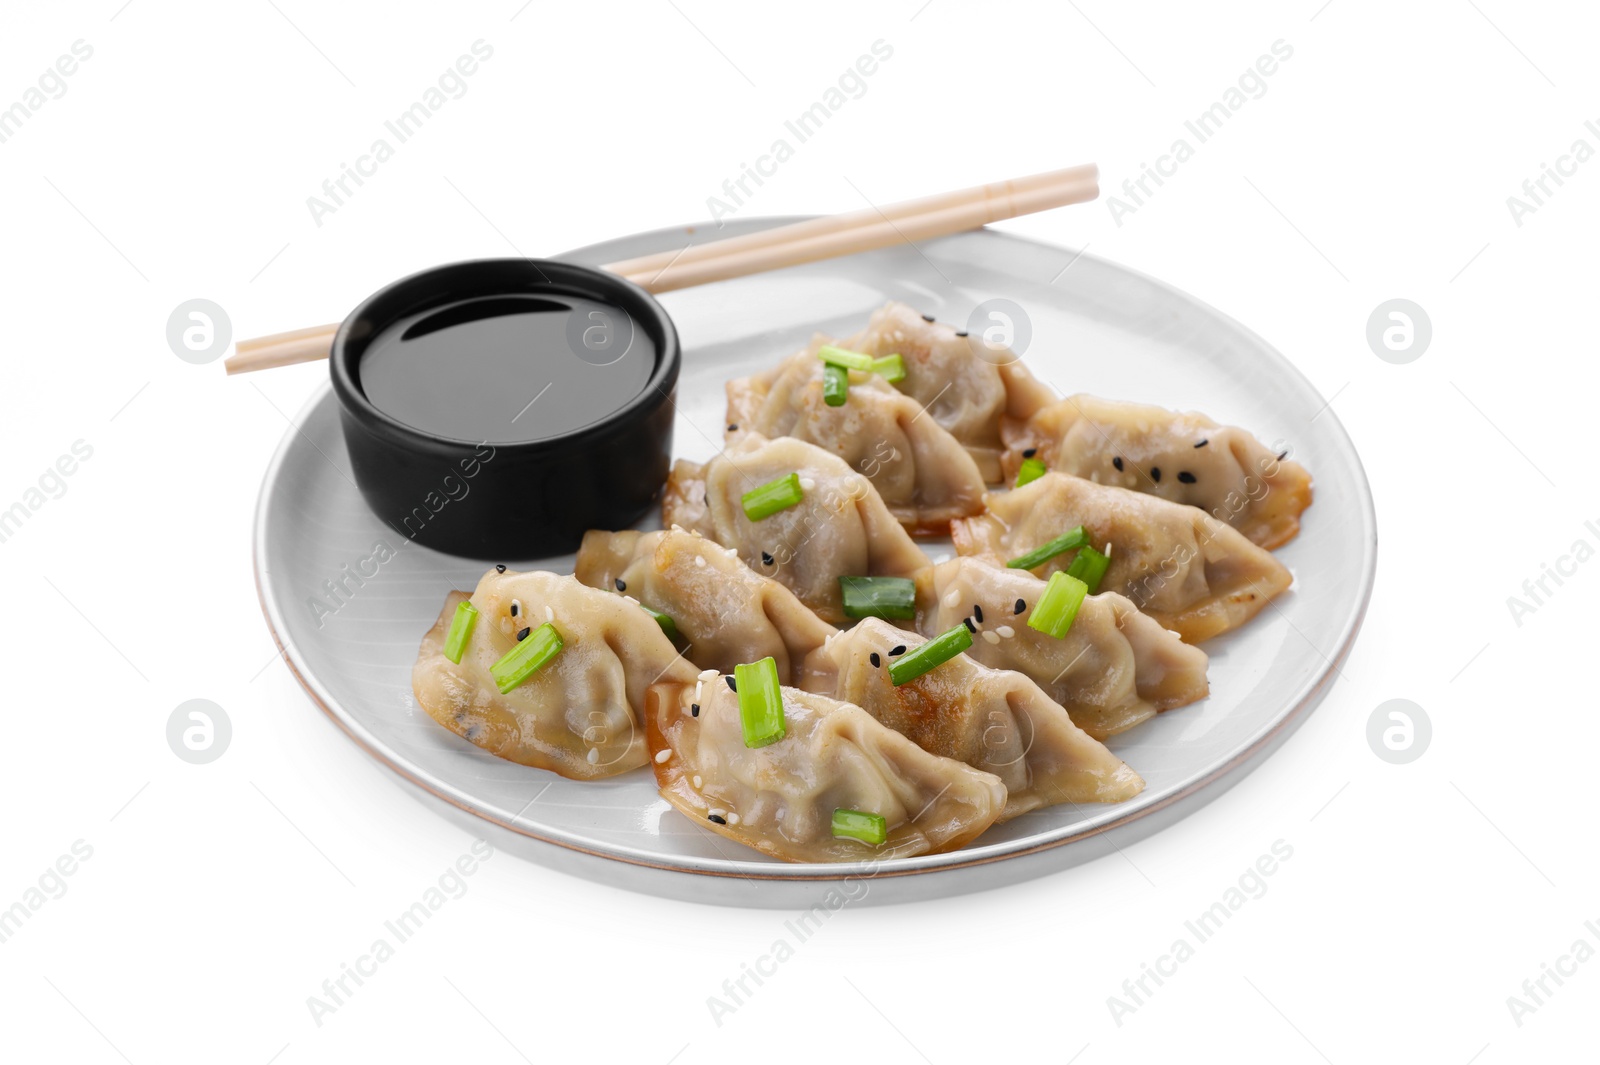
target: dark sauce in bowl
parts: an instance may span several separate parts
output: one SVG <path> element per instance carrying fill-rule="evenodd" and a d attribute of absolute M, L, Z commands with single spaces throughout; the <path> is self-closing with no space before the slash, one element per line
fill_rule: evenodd
<path fill-rule="evenodd" d="M 506 444 L 547 440 L 593 425 L 626 406 L 648 386 L 658 360 L 655 343 L 620 307 L 577 296 L 544 293 L 495 295 L 460 300 L 397 319 L 372 338 L 359 360 L 360 389 L 375 407 L 411 428 L 446 439 Z"/>

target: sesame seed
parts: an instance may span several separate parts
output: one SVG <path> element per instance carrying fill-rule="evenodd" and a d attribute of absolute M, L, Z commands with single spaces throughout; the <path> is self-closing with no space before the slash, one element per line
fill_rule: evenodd
<path fill-rule="evenodd" d="M 1285 459 L 1289 453 L 1288 449 L 1280 452 L 1277 457 L 1278 461 L 1281 461 Z"/>
<path fill-rule="evenodd" d="M 698 679 L 702 681 L 714 679 L 719 675 L 717 671 L 712 669 L 705 669 L 698 675 Z"/>
<path fill-rule="evenodd" d="M 1209 442 L 1208 439 L 1203 439 L 1192 446 L 1196 449 L 1202 448 L 1207 446 Z"/>
<path fill-rule="evenodd" d="M 810 477 L 802 477 L 799 482 L 803 491 L 813 491 L 816 487 L 816 483 L 814 479 Z"/>
<path fill-rule="evenodd" d="M 906 645 L 900 644 L 902 645 L 897 645 L 888 652 L 891 657 L 898 656 L 905 653 L 907 649 Z"/>
<path fill-rule="evenodd" d="M 727 814 L 727 823 L 731 825 L 737 825 L 740 819 L 738 814 L 731 812 Z"/>
<path fill-rule="evenodd" d="M 728 432 L 734 432 L 738 431 L 738 424 L 730 424 L 726 427 Z"/>
<path fill-rule="evenodd" d="M 967 337 L 969 333 L 965 330 L 959 330 L 961 331 L 956 331 L 955 335 L 958 337 Z"/>
<path fill-rule="evenodd" d="M 1121 471 L 1124 469 L 1124 465 L 1122 457 L 1120 456 L 1114 456 L 1112 462 L 1116 470 Z"/>
<path fill-rule="evenodd" d="M 691 716 L 697 718 L 700 712 L 700 706 L 698 702 L 691 704 Z"/>
<path fill-rule="evenodd" d="M 1180 471 L 1178 475 L 1178 479 L 1181 483 L 1190 484 L 1196 483 L 1197 479 L 1194 474 L 1188 471 Z"/>
<path fill-rule="evenodd" d="M 619 577 L 614 579 L 614 586 L 618 592 L 625 592 L 627 587 L 626 583 Z"/>
<path fill-rule="evenodd" d="M 510 613 L 512 617 L 518 616 L 520 612 L 520 602 L 513 598 L 510 609 Z"/>
<path fill-rule="evenodd" d="M 1013 627 L 1009 625 L 1000 625 L 995 631 L 1001 638 L 1011 638 L 1015 636 L 1015 631 Z"/>
<path fill-rule="evenodd" d="M 991 644 L 998 644 L 1000 641 L 1000 637 L 993 631 L 986 630 L 982 634 L 984 639 Z"/>
<path fill-rule="evenodd" d="M 1022 598 L 1018 598 L 1014 605 L 1014 614 L 1019 615 L 1026 610 L 1026 601 Z"/>
<path fill-rule="evenodd" d="M 923 320 L 930 323 L 935 322 L 935 317 L 931 315 L 923 314 L 921 316 Z"/>
<path fill-rule="evenodd" d="M 531 632 L 531 627 L 524 627 L 517 632 L 516 637 L 517 641 L 520 642 L 526 639 Z"/>
<path fill-rule="evenodd" d="M 737 694 L 737 686 L 735 677 L 732 675 L 726 675 L 724 678 L 730 690 Z"/>
<path fill-rule="evenodd" d="M 963 618 L 963 624 L 968 628 L 969 632 L 976 634 L 977 629 L 973 622 L 972 618 L 968 617 Z"/>
<path fill-rule="evenodd" d="M 981 624 L 984 620 L 981 605 L 974 603 L 973 616 L 976 622 Z"/>
<path fill-rule="evenodd" d="M 553 608 L 551 606 L 547 605 L 545 609 L 546 619 L 553 622 L 554 618 Z"/>
<path fill-rule="evenodd" d="M 708 820 L 715 824 L 726 825 L 727 821 L 723 815 L 717 812 L 713 812 L 708 815 Z"/>
<path fill-rule="evenodd" d="M 774 564 L 774 557 L 769 553 L 765 551 L 761 552 L 762 563 L 769 566 Z"/>
<path fill-rule="evenodd" d="M 1037 448 L 1027 448 L 1022 453 L 1023 458 L 1033 458 L 1037 453 Z"/>
<path fill-rule="evenodd" d="M 671 748 L 665 748 L 656 754 L 654 759 L 657 764 L 664 764 L 671 759 L 672 753 Z"/>
<path fill-rule="evenodd" d="M 505 564 L 496 564 L 495 568 L 497 572 L 502 574 L 506 572 L 507 568 Z"/>
<path fill-rule="evenodd" d="M 703 786 L 703 781 L 700 775 L 697 774 L 693 776 L 692 782 L 694 787 L 698 790 Z"/>
<path fill-rule="evenodd" d="M 881 660 L 879 655 L 876 651 L 869 655 L 869 660 L 874 668 L 877 668 L 881 666 Z"/>
<path fill-rule="evenodd" d="M 947 608 L 952 608 L 956 606 L 960 599 L 960 589 L 953 589 L 942 599 L 942 605 Z"/>
<path fill-rule="evenodd" d="M 1161 472 L 1159 467 L 1152 467 L 1150 473 L 1152 479 L 1155 483 L 1159 483 L 1161 478 Z"/>
<path fill-rule="evenodd" d="M 599 757 L 598 749 L 594 748 L 589 748 L 587 755 L 587 762 L 592 765 L 598 763 Z"/>
<path fill-rule="evenodd" d="M 700 567 L 703 568 L 706 564 L 704 557 L 696 555 L 694 560 L 696 567 Z"/>

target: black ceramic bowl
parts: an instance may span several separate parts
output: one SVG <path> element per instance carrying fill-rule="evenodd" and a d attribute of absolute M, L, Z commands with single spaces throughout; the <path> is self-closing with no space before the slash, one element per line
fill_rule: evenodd
<path fill-rule="evenodd" d="M 430 269 L 395 282 L 368 298 L 343 321 L 333 343 L 330 362 L 333 387 L 341 406 L 341 422 L 358 488 L 379 518 L 412 541 L 443 552 L 481 560 L 526 559 L 571 552 L 590 528 L 619 529 L 632 524 L 658 498 L 668 473 L 674 413 L 673 397 L 682 359 L 674 325 L 660 304 L 640 286 L 599 269 L 550 260 L 499 259 L 462 262 Z M 645 387 L 599 420 L 560 435 L 518 443 L 489 443 L 430 434 L 403 423 L 370 402 L 361 382 L 362 356 L 376 336 L 401 319 L 470 298 L 554 294 L 589 299 L 621 310 L 655 347 L 655 365 Z M 530 353 L 530 358 L 572 357 L 564 352 Z"/>

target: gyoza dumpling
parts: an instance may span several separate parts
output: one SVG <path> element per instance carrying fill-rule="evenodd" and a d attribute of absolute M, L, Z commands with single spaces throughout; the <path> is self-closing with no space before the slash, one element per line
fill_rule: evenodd
<path fill-rule="evenodd" d="M 584 781 L 606 777 L 645 765 L 647 758 L 642 717 L 647 687 L 658 681 L 693 681 L 698 671 L 681 656 L 650 615 L 628 600 L 585 587 L 573 578 L 540 571 L 499 573 L 490 569 L 470 597 L 479 614 L 457 665 L 442 652 L 462 592 L 451 593 L 438 620 L 422 641 L 412 677 L 416 700 L 436 722 L 498 757 Z M 548 623 L 558 631 L 564 647 L 551 661 L 507 693 L 500 693 L 490 668 L 520 643 L 518 635 Z"/>
<path fill-rule="evenodd" d="M 627 595 L 671 618 L 680 636 L 689 643 L 688 658 L 700 667 L 731 673 L 736 665 L 774 657 L 782 681 L 800 685 L 805 658 L 838 630 L 820 619 L 780 582 L 758 575 L 725 548 L 698 534 L 671 529 L 659 531 L 587 532 L 576 557 L 575 576 L 586 585 Z"/>
<path fill-rule="evenodd" d="M 865 329 L 840 343 L 841 347 L 879 357 L 897 353 L 903 357 L 907 375 L 893 386 L 923 405 L 930 416 L 954 436 L 973 457 L 985 482 L 996 483 L 1002 479 L 1000 425 L 1002 417 L 1023 421 L 1058 398 L 1054 391 L 1036 379 L 1009 348 L 931 320 L 903 303 L 890 302 L 873 314 Z"/>
<path fill-rule="evenodd" d="M 959 555 L 988 555 L 1002 565 L 1082 524 L 1093 546 L 1110 556 L 1110 563 L 1098 589 L 1123 594 L 1142 611 L 1193 644 L 1244 624 L 1293 582 L 1291 573 L 1272 555 L 1200 509 L 1058 473 L 1048 473 L 1017 490 L 988 494 L 986 514 L 952 524 L 952 538 Z M 1068 567 L 1074 554 L 1067 551 L 1031 570 L 1041 578 Z"/>
<path fill-rule="evenodd" d="M 879 860 L 952 850 L 965 844 L 993 823 L 1006 804 L 1006 789 L 997 777 L 927 752 L 856 706 L 783 686 L 784 738 L 763 747 L 747 748 L 742 732 L 738 697 L 720 675 L 687 684 L 659 684 L 650 690 L 647 724 L 655 774 L 662 795 L 684 815 L 722 835 L 782 860 L 801 862 Z M 880 815 L 886 821 L 887 839 L 878 846 L 832 835 L 833 814 L 840 809 Z"/>
<path fill-rule="evenodd" d="M 1055 803 L 1122 802 L 1142 791 L 1144 781 L 1101 743 L 1085 734 L 1041 688 L 1022 673 L 986 667 L 962 653 L 899 687 L 892 683 L 888 669 L 898 655 L 908 653 L 925 642 L 922 636 L 899 629 L 880 619 L 869 618 L 828 641 L 819 657 L 829 668 L 811 676 L 813 687 L 859 707 L 928 751 L 998 776 L 1007 789 L 1007 802 L 999 821 Z"/>
<path fill-rule="evenodd" d="M 987 666 L 1024 673 L 1069 713 L 1074 724 L 1098 740 L 1122 732 L 1164 711 L 1192 703 L 1208 695 L 1207 655 L 1139 611 L 1129 599 L 1107 590 L 1084 599 L 1068 633 L 1060 640 L 1026 625 L 1046 583 L 1028 571 L 1004 568 L 975 557 L 958 557 L 924 571 L 917 576 L 916 629 L 930 638 L 970 619 L 978 632 L 966 655 Z"/>
<path fill-rule="evenodd" d="M 851 371 L 848 402 L 835 408 L 823 402 L 823 365 L 816 352 L 828 339 L 818 336 L 809 347 L 784 360 L 772 371 L 728 382 L 727 439 L 733 442 L 752 432 L 769 437 L 787 436 L 817 444 L 869 478 L 896 519 L 915 535 L 945 535 L 950 519 L 980 512 L 985 481 L 970 455 L 934 418 L 925 416 L 922 406 L 875 374 Z"/>
<path fill-rule="evenodd" d="M 1304 467 L 1271 450 L 1245 430 L 1221 426 L 1202 414 L 1076 395 L 1042 409 L 1023 422 L 1005 422 L 1006 466 L 1014 474 L 1025 451 L 1036 453 L 1049 469 L 1195 506 L 1235 528 L 1255 544 L 1270 549 L 1288 542 L 1299 532 L 1299 516 L 1312 502 L 1311 477 Z"/>
<path fill-rule="evenodd" d="M 735 551 L 756 573 L 779 580 L 824 620 L 839 625 L 845 621 L 838 583 L 839 576 L 910 576 L 930 562 L 893 517 L 867 478 L 824 449 L 790 438 L 768 440 L 752 434 L 746 436 L 704 465 L 679 460 L 671 470 L 662 502 L 663 523 L 698 532 Z M 756 521 L 750 520 L 741 504 L 743 494 L 792 473 L 798 474 L 804 497 L 799 503 Z"/>

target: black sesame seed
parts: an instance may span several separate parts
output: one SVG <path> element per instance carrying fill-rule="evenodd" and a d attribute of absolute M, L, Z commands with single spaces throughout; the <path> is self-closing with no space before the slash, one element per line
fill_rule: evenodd
<path fill-rule="evenodd" d="M 625 592 L 627 587 L 625 581 L 620 578 L 614 578 L 614 584 L 618 592 Z"/>
<path fill-rule="evenodd" d="M 531 627 L 525 627 L 517 632 L 516 639 L 520 642 L 528 637 L 531 632 Z"/>
<path fill-rule="evenodd" d="M 1207 446 L 1209 442 L 1208 439 L 1203 439 L 1197 443 L 1193 445 L 1195 449 L 1203 448 L 1203 447 Z"/>
<path fill-rule="evenodd" d="M 881 660 L 880 655 L 876 652 L 872 652 L 869 657 L 871 664 L 875 669 L 881 666 Z"/>
<path fill-rule="evenodd" d="M 736 678 L 731 675 L 726 675 L 724 678 L 728 686 L 733 692 L 737 693 Z"/>
<path fill-rule="evenodd" d="M 975 634 L 977 631 L 976 627 L 973 622 L 972 618 L 968 617 L 963 619 L 963 624 L 967 627 L 970 632 Z"/>
<path fill-rule="evenodd" d="M 495 568 L 498 573 L 505 573 L 507 568 L 505 564 L 496 564 Z"/>
<path fill-rule="evenodd" d="M 1023 458 L 1033 458 L 1037 453 L 1037 448 L 1027 448 L 1022 453 Z"/>
<path fill-rule="evenodd" d="M 1154 482 L 1159 483 L 1161 478 L 1161 472 L 1159 467 L 1151 467 L 1151 477 Z"/>
<path fill-rule="evenodd" d="M 978 623 L 982 623 L 984 619 L 982 610 L 980 604 L 974 604 L 973 616 Z"/>
<path fill-rule="evenodd" d="M 726 825 L 727 823 L 726 819 L 720 815 L 714 814 L 708 815 L 708 820 L 715 824 Z"/>
<path fill-rule="evenodd" d="M 1279 453 L 1277 457 L 1278 461 L 1281 461 L 1285 459 L 1289 453 L 1287 449 L 1284 451 Z"/>
<path fill-rule="evenodd" d="M 761 551 L 761 558 L 764 565 L 774 565 L 774 558 L 769 552 Z"/>
<path fill-rule="evenodd" d="M 691 705 L 691 717 L 698 717 L 700 712 L 700 706 L 697 702 Z"/>
<path fill-rule="evenodd" d="M 905 645 L 897 645 L 889 651 L 889 655 L 892 657 L 904 654 L 907 649 Z"/>
<path fill-rule="evenodd" d="M 727 428 L 727 432 L 734 432 L 738 431 L 738 424 L 729 424 Z"/>
<path fill-rule="evenodd" d="M 955 336 L 960 337 L 967 337 L 968 333 L 966 330 L 956 331 Z"/>
<path fill-rule="evenodd" d="M 1121 471 L 1124 469 L 1124 464 L 1121 456 L 1115 456 L 1112 461 L 1116 470 Z"/>
<path fill-rule="evenodd" d="M 1178 475 L 1178 479 L 1181 483 L 1190 484 L 1196 483 L 1197 479 L 1193 473 L 1186 471 L 1181 471 Z"/>
<path fill-rule="evenodd" d="M 510 613 L 513 618 L 519 615 L 519 604 L 515 601 L 511 604 Z"/>
<path fill-rule="evenodd" d="M 924 314 L 920 316 L 926 321 L 931 323 L 935 321 L 935 317 L 931 315 Z"/>
<path fill-rule="evenodd" d="M 1015 603 L 1014 608 L 1014 614 L 1019 615 L 1025 611 L 1026 607 L 1026 603 L 1024 599 L 1018 598 Z"/>

